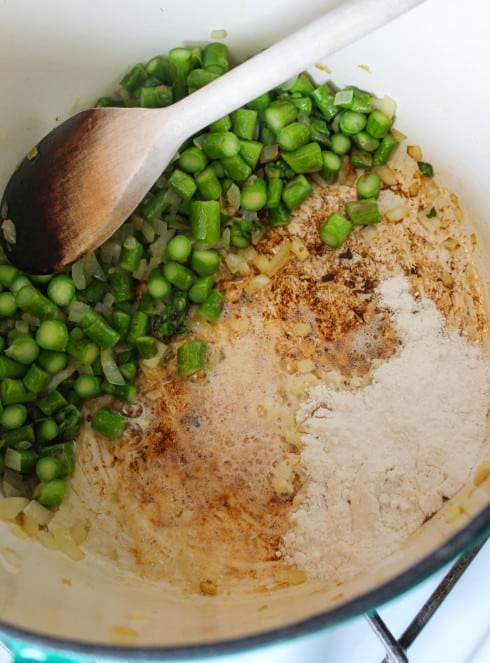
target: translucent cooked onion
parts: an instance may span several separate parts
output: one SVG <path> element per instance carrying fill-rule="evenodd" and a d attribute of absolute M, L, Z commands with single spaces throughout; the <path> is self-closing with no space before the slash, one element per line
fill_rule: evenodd
<path fill-rule="evenodd" d="M 76 521 L 75 524 L 70 527 L 70 534 L 76 545 L 79 545 L 85 541 L 88 535 L 88 530 L 86 526 L 80 521 Z"/>
<path fill-rule="evenodd" d="M 157 340 L 156 345 L 157 350 L 155 355 L 150 358 L 141 360 L 142 367 L 146 367 L 150 369 L 154 369 L 160 364 L 166 353 L 169 347 L 161 341 Z"/>
<path fill-rule="evenodd" d="M 418 145 L 408 145 L 406 149 L 409 156 L 416 161 L 421 161 L 423 157 L 422 148 Z"/>
<path fill-rule="evenodd" d="M 291 250 L 298 259 L 303 262 L 308 258 L 309 254 L 308 249 L 302 240 L 298 238 L 294 238 L 291 242 Z"/>
<path fill-rule="evenodd" d="M 407 138 L 406 134 L 405 134 L 394 127 L 392 127 L 390 131 L 392 135 L 398 143 L 404 142 L 403 141 Z"/>
<path fill-rule="evenodd" d="M 161 263 L 164 256 L 166 247 L 168 242 L 166 235 L 160 235 L 150 246 L 149 250 L 151 257 L 148 266 L 150 271 Z"/>
<path fill-rule="evenodd" d="M 2 492 L 5 498 L 12 497 L 26 497 L 30 490 L 28 483 L 23 481 L 23 476 L 7 467 L 4 472 L 2 486 Z"/>
<path fill-rule="evenodd" d="M 389 186 L 393 186 L 397 184 L 397 178 L 395 173 L 389 166 L 385 165 L 381 165 L 373 167 L 373 171 L 379 176 L 383 183 Z"/>
<path fill-rule="evenodd" d="M 157 218 L 155 218 L 150 220 L 150 222 L 155 231 L 156 234 L 162 236 L 166 236 L 166 235 L 168 231 L 168 226 L 166 222 L 161 219 Z"/>
<path fill-rule="evenodd" d="M 235 214 L 240 207 L 241 194 L 239 187 L 235 183 L 231 184 L 226 193 L 226 200 L 228 204 L 228 208 L 227 212 L 231 215 Z"/>
<path fill-rule="evenodd" d="M 363 240 L 368 241 L 372 239 L 378 235 L 378 230 L 377 226 L 373 225 L 368 225 L 361 228 L 360 233 L 363 238 Z"/>
<path fill-rule="evenodd" d="M 40 526 L 44 526 L 48 524 L 54 515 L 54 512 L 40 504 L 37 500 L 31 500 L 25 507 L 23 510 L 23 513 L 34 521 Z"/>
<path fill-rule="evenodd" d="M 104 264 L 111 265 L 115 265 L 118 263 L 120 255 L 122 245 L 122 241 L 117 240 L 114 238 L 107 241 L 100 247 L 100 252 L 101 258 Z"/>
<path fill-rule="evenodd" d="M 287 263 L 289 261 L 291 252 L 291 240 L 284 240 L 277 249 L 275 253 L 269 261 L 267 269 L 265 272 L 269 277 L 271 277 L 278 273 Z"/>
<path fill-rule="evenodd" d="M 101 280 L 105 280 L 106 278 L 105 273 L 100 264 L 95 253 L 96 252 L 92 252 L 84 256 L 86 257 L 82 260 L 84 271 L 85 277 L 89 279 L 93 277 L 97 278 Z"/>
<path fill-rule="evenodd" d="M 348 104 L 352 101 L 353 95 L 353 89 L 343 89 L 345 90 L 340 90 L 335 94 L 334 103 L 336 105 Z"/>
<path fill-rule="evenodd" d="M 430 232 L 436 232 L 440 227 L 440 220 L 438 216 L 428 216 L 429 210 L 431 209 L 427 208 L 420 211 L 417 215 L 418 220 L 424 228 Z"/>
<path fill-rule="evenodd" d="M 19 496 L 10 496 L 0 500 L 0 519 L 5 520 L 12 520 L 16 518 L 30 502 L 27 498 Z"/>
<path fill-rule="evenodd" d="M 145 219 L 144 219 L 141 225 L 141 232 L 147 242 L 150 243 L 154 241 L 155 239 L 155 230 L 150 222 Z"/>
<path fill-rule="evenodd" d="M 115 360 L 114 353 L 112 348 L 102 348 L 100 354 L 101 364 L 104 375 L 106 379 L 110 384 L 119 385 L 124 385 L 125 381 L 119 369 Z"/>
<path fill-rule="evenodd" d="M 113 294 L 111 292 L 107 292 L 104 296 L 103 301 L 102 300 L 103 305 L 109 309 L 111 309 L 115 302 L 115 298 Z"/>
<path fill-rule="evenodd" d="M 373 97 L 373 107 L 382 111 L 386 115 L 391 118 L 395 115 L 397 108 L 396 100 L 386 95 L 382 98 Z"/>
<path fill-rule="evenodd" d="M 73 560 L 77 561 L 81 561 L 85 556 L 84 552 L 76 544 L 70 531 L 69 528 L 59 527 L 52 530 L 52 535 L 60 550 Z"/>
<path fill-rule="evenodd" d="M 238 274 L 241 276 L 247 276 L 250 272 L 250 267 L 246 259 L 241 255 L 233 253 L 228 253 L 224 259 L 227 266 L 232 274 Z"/>
<path fill-rule="evenodd" d="M 449 237 L 442 242 L 442 245 L 449 251 L 454 251 L 460 247 L 461 245 L 455 238 Z"/>
<path fill-rule="evenodd" d="M 260 162 L 264 164 L 269 162 L 274 161 L 278 158 L 279 154 L 279 144 L 272 144 L 270 145 L 264 145 L 264 146 L 261 152 L 260 158 Z"/>
<path fill-rule="evenodd" d="M 397 223 L 401 221 L 410 213 L 410 209 L 408 206 L 400 204 L 390 209 L 385 212 L 385 217 L 388 221 L 393 223 Z"/>
<path fill-rule="evenodd" d="M 220 40 L 225 39 L 228 35 L 227 31 L 224 29 L 215 29 L 210 32 L 210 38 L 213 40 Z"/>
<path fill-rule="evenodd" d="M 11 219 L 5 219 L 2 224 L 1 228 L 6 242 L 10 244 L 16 244 L 16 230 L 15 225 Z"/>
<path fill-rule="evenodd" d="M 81 259 L 72 264 L 71 273 L 74 284 L 77 290 L 83 290 L 86 286 L 86 279 L 84 269 L 84 259 Z"/>
<path fill-rule="evenodd" d="M 259 274 L 251 279 L 245 286 L 244 290 L 245 290 L 246 294 L 251 295 L 267 286 L 270 282 L 270 278 L 265 274 Z"/>
<path fill-rule="evenodd" d="M 73 300 L 70 304 L 68 308 L 68 320 L 75 323 L 79 323 L 85 314 L 90 310 L 88 305 L 84 303 L 77 300 Z"/>
<path fill-rule="evenodd" d="M 54 538 L 51 532 L 43 530 L 40 530 L 37 534 L 37 538 L 42 545 L 49 550 L 59 550 L 59 544 Z"/>
<path fill-rule="evenodd" d="M 133 273 L 133 277 L 139 280 L 143 280 L 148 278 L 149 272 L 149 268 L 147 260 L 143 258 L 144 259 L 141 259 L 139 264 L 135 271 Z"/>
<path fill-rule="evenodd" d="M 94 307 L 94 310 L 101 315 L 108 321 L 111 319 L 112 311 L 111 312 L 111 307 L 107 305 L 104 301 L 100 302 L 97 302 Z"/>
<path fill-rule="evenodd" d="M 48 391 L 55 390 L 61 383 L 69 378 L 72 374 L 76 372 L 78 365 L 76 362 L 69 362 L 66 368 L 52 376 L 48 382 L 46 387 Z"/>

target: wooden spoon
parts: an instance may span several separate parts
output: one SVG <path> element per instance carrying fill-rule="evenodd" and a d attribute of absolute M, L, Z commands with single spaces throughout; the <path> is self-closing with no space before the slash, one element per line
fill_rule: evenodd
<path fill-rule="evenodd" d="M 185 140 L 212 122 L 300 72 L 316 60 L 352 42 L 418 4 L 422 0 L 346 0 L 324 16 L 236 67 L 215 81 L 173 105 L 161 109 L 121 108 L 100 108 L 80 112 L 50 132 L 22 162 L 9 181 L 0 208 L 1 238 L 8 260 L 25 271 L 42 274 L 60 270 L 103 243 L 132 213 Z"/>

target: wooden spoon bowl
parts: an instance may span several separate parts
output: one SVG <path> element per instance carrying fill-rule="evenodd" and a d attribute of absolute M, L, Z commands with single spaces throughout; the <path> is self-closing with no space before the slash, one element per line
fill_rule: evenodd
<path fill-rule="evenodd" d="M 9 181 L 0 206 L 1 240 L 9 261 L 28 272 L 40 274 L 59 271 L 102 244 L 132 213 L 183 143 L 197 131 L 303 70 L 316 60 L 345 46 L 418 4 L 423 0 L 345 0 L 329 13 L 238 66 L 216 80 L 173 105 L 159 109 L 130 108 L 92 109 L 77 114 L 50 132 L 22 162 Z"/>

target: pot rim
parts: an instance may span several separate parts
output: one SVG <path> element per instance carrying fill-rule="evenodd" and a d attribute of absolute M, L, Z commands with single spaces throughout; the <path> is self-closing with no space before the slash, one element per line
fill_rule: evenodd
<path fill-rule="evenodd" d="M 286 626 L 239 638 L 186 645 L 158 646 L 128 646 L 97 644 L 46 635 L 0 621 L 0 638 L 5 636 L 15 642 L 16 649 L 21 652 L 24 647 L 42 649 L 44 654 L 43 661 L 50 662 L 50 654 L 56 655 L 56 661 L 82 661 L 81 657 L 101 659 L 120 659 L 128 661 L 179 661 L 242 653 L 310 635 L 375 609 L 380 605 L 411 589 L 455 558 L 490 535 L 490 504 L 482 509 L 466 526 L 414 565 L 385 582 L 340 606 Z"/>

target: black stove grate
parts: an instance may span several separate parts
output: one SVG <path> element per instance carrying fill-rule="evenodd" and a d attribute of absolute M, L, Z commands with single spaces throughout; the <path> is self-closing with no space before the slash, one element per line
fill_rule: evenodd
<path fill-rule="evenodd" d="M 376 611 L 366 615 L 366 619 L 374 632 L 386 649 L 386 656 L 381 663 L 409 663 L 408 650 L 454 587 L 486 542 L 484 540 L 460 556 L 431 595 L 399 638 L 395 637 L 385 622 Z"/>

